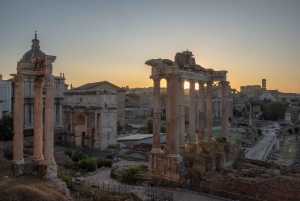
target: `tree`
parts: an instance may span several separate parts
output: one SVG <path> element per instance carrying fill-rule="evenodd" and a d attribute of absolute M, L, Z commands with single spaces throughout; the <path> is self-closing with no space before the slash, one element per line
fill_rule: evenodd
<path fill-rule="evenodd" d="M 286 108 L 286 104 L 285 104 L 281 102 L 271 102 L 267 104 L 265 112 L 263 112 L 263 118 L 265 119 L 272 120 L 283 119 L 285 114 Z"/>
<path fill-rule="evenodd" d="M 13 138 L 13 117 L 10 115 L 3 115 L 2 119 L 0 121 L 0 140 L 5 141 L 12 140 Z"/>
<path fill-rule="evenodd" d="M 119 172 L 118 179 L 120 182 L 131 183 L 138 183 L 142 181 L 147 179 L 148 178 L 148 174 L 147 176 L 146 172 L 142 171 L 140 166 L 133 166 L 128 168 L 127 168 Z"/>
<path fill-rule="evenodd" d="M 148 130 L 149 133 L 153 133 L 153 118 L 151 117 L 147 117 L 145 121 L 145 125 L 147 126 Z"/>

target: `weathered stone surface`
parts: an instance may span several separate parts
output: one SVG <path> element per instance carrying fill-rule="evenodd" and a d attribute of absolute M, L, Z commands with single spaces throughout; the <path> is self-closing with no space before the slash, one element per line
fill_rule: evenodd
<path fill-rule="evenodd" d="M 3 148 L 0 144 L 0 161 L 4 160 Z"/>
<path fill-rule="evenodd" d="M 131 194 L 132 196 L 134 201 L 151 201 L 151 199 L 145 195 L 145 193 L 139 190 L 134 190 L 130 192 L 132 193 Z"/>
<path fill-rule="evenodd" d="M 205 172 L 205 168 L 204 164 L 200 161 L 194 161 L 193 164 L 192 169 L 196 171 L 201 173 L 204 172 Z"/>
<path fill-rule="evenodd" d="M 59 190 L 61 191 L 70 198 L 70 191 L 67 187 L 66 183 L 62 181 L 59 179 L 53 179 L 52 181 Z"/>

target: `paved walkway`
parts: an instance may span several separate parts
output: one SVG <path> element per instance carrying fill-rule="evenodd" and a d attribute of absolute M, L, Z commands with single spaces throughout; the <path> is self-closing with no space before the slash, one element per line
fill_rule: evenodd
<path fill-rule="evenodd" d="M 276 128 L 271 128 L 268 126 L 262 128 L 264 136 L 263 138 L 252 147 L 250 148 L 246 154 L 245 153 L 246 158 L 252 159 L 261 160 L 263 156 L 264 156 L 266 152 L 270 151 L 270 149 L 275 142 L 276 138 L 275 129 L 279 127 L 278 123 L 274 123 L 274 127 Z"/>
<path fill-rule="evenodd" d="M 172 190 L 164 188 L 158 188 L 158 189 L 173 193 L 173 197 L 174 201 L 215 201 L 220 200 L 220 199 L 209 197 L 195 193 L 186 191 L 187 190 Z M 83 178 L 87 181 L 99 181 L 97 180 L 106 181 L 115 184 L 120 184 L 120 183 L 110 177 L 110 170 L 112 169 L 107 168 L 104 170 L 102 170 L 95 174 L 90 176 L 85 177 Z M 149 163 L 147 162 L 142 162 L 132 161 L 122 160 L 118 162 L 113 164 L 113 166 L 134 165 L 149 165 Z"/>

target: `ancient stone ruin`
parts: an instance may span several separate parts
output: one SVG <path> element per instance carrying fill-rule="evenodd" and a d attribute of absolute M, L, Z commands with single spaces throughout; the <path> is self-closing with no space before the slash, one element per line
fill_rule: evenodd
<path fill-rule="evenodd" d="M 57 166 L 53 154 L 53 133 L 54 135 L 53 127 L 54 123 L 53 121 L 54 113 L 53 109 L 54 105 L 53 86 L 52 64 L 56 58 L 55 56 L 41 54 L 41 55 L 34 57 L 30 60 L 21 60 L 17 66 L 17 74 L 11 74 L 14 79 L 14 126 L 13 149 L 13 156 L 12 175 L 17 176 L 33 169 L 32 166 L 38 166 L 40 171 L 45 178 L 53 178 L 57 176 Z M 23 113 L 24 109 L 24 76 L 31 76 L 35 78 L 34 118 L 34 136 L 33 161 L 27 162 L 25 163 L 23 155 L 23 129 L 24 117 Z M 44 107 L 45 118 L 43 123 L 43 90 L 45 90 L 45 109 Z M 39 47 L 39 41 L 36 37 L 33 41 L 33 46 Z M 43 80 L 45 84 L 45 88 L 43 85 Z"/>
<path fill-rule="evenodd" d="M 228 98 L 228 86 L 229 82 L 226 81 L 226 77 L 227 71 L 216 71 L 212 69 L 207 69 L 197 64 L 191 51 L 184 51 L 175 55 L 175 61 L 167 59 L 154 59 L 146 61 L 145 64 L 152 67 L 152 73 L 150 77 L 154 82 L 153 111 L 153 141 L 152 150 L 150 154 L 150 171 L 153 178 L 164 179 L 179 182 L 183 181 L 184 177 L 184 171 L 182 154 L 185 148 L 185 125 L 184 102 L 184 81 L 190 82 L 189 97 L 189 143 L 194 146 L 198 140 L 201 141 L 212 137 L 213 118 L 212 99 L 212 84 L 217 81 L 221 82 L 222 88 L 222 115 L 221 119 L 222 131 L 222 137 L 227 139 L 228 110 L 228 106 L 227 102 Z M 166 146 L 163 152 L 161 149 L 160 140 L 161 111 L 160 94 L 160 83 L 161 79 L 166 79 L 167 84 L 166 127 Z M 197 116 L 198 122 L 198 133 L 196 133 L 196 114 L 195 116 L 196 97 L 195 84 L 199 83 L 198 106 Z M 205 114 L 204 87 L 205 82 L 207 87 L 206 108 L 206 133 L 204 132 L 205 126 Z"/>

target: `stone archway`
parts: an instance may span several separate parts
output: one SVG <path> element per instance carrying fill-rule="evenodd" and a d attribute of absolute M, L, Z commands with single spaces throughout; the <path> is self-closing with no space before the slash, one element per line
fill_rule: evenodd
<path fill-rule="evenodd" d="M 86 124 L 85 117 L 83 115 L 79 115 L 76 119 L 75 128 L 75 138 L 76 136 L 75 146 L 82 146 L 84 145 L 85 129 L 85 122 Z"/>

